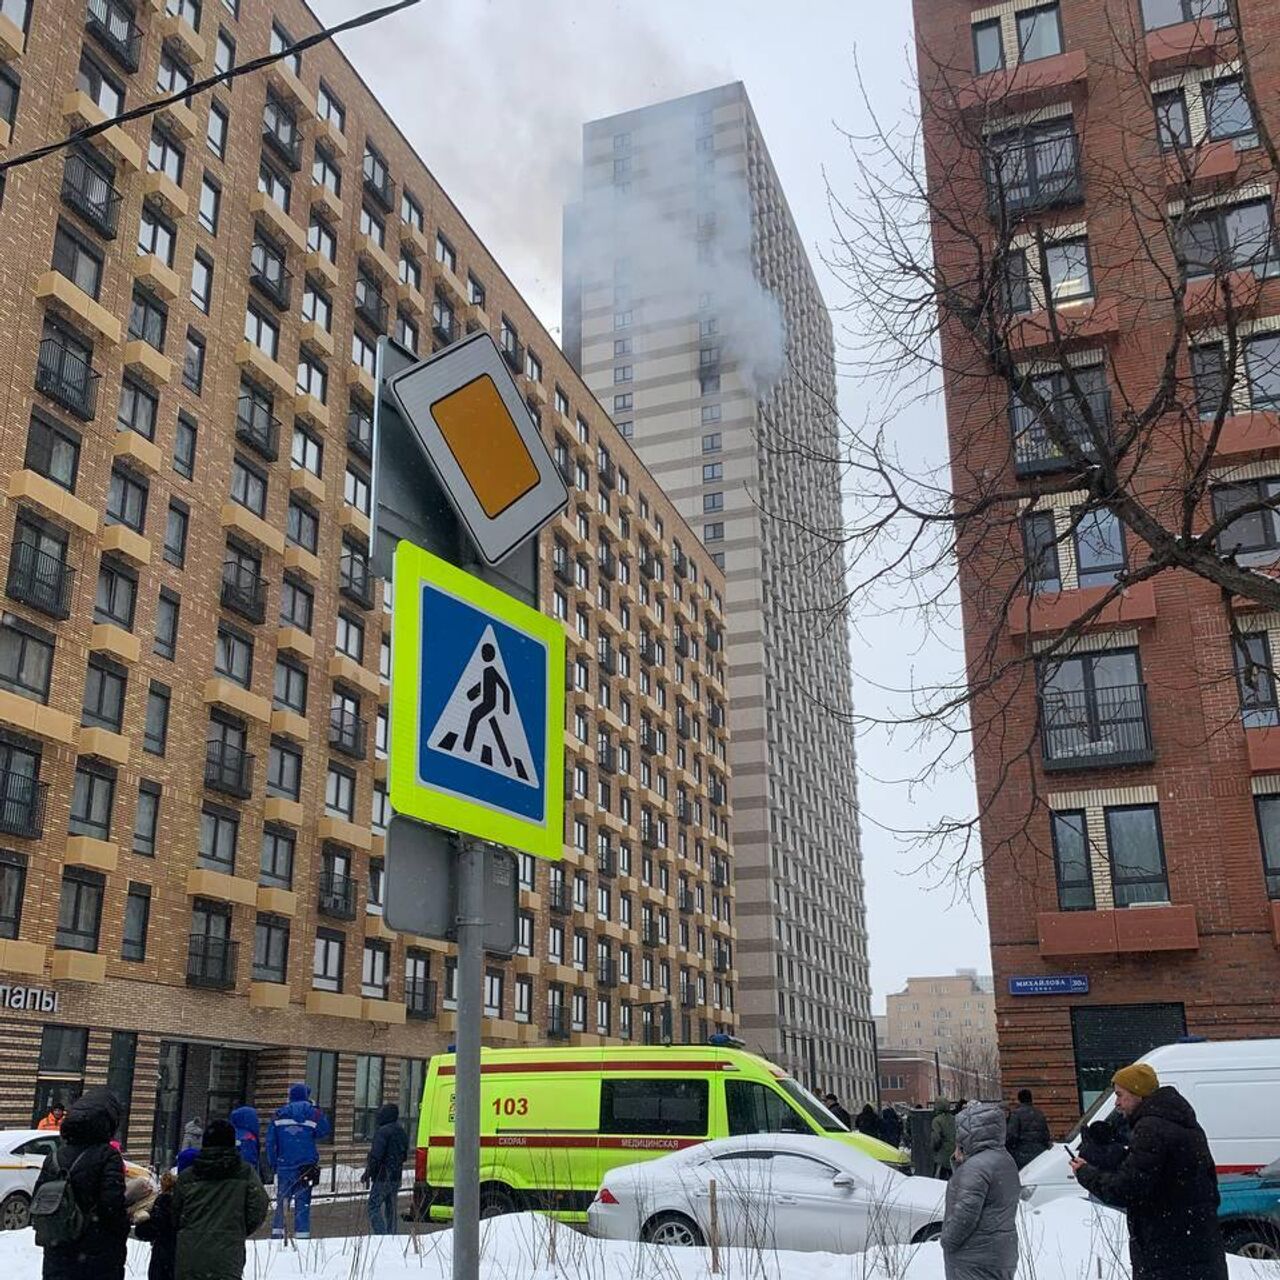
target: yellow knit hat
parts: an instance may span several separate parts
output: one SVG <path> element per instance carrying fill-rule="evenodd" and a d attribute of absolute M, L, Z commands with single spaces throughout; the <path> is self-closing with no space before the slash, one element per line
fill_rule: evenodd
<path fill-rule="evenodd" d="M 1141 1098 L 1147 1098 L 1159 1088 L 1159 1081 L 1156 1073 L 1152 1067 L 1144 1063 L 1137 1063 L 1118 1070 L 1112 1077 L 1112 1083 Z"/>

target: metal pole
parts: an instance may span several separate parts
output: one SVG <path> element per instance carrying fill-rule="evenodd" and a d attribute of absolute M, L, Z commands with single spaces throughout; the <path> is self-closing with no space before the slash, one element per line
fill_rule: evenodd
<path fill-rule="evenodd" d="M 452 1280 L 477 1280 L 479 1268 L 480 1062 L 484 912 L 484 845 L 470 840 L 462 842 L 458 865 L 457 972 L 453 1247 Z"/>

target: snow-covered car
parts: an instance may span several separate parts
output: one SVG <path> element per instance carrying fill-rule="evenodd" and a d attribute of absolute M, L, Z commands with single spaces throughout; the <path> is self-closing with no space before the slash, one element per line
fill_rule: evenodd
<path fill-rule="evenodd" d="M 28 1212 L 32 1192 L 46 1156 L 56 1149 L 60 1140 L 57 1132 L 24 1129 L 0 1131 L 0 1230 L 24 1229 L 28 1224 Z"/>
<path fill-rule="evenodd" d="M 937 1179 L 905 1176 L 840 1141 L 808 1135 L 757 1134 L 713 1140 L 652 1160 L 609 1171 L 588 1211 L 588 1231 L 596 1237 L 683 1246 L 705 1245 L 711 1238 L 714 1198 L 717 1242 L 725 1246 L 843 1253 L 856 1252 L 878 1244 L 904 1244 L 934 1239 L 940 1230 L 946 1185 Z"/>

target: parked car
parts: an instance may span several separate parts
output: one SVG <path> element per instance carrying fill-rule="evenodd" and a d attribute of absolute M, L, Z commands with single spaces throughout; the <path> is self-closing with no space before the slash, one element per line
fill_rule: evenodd
<path fill-rule="evenodd" d="M 60 1138 L 56 1132 L 24 1129 L 0 1131 L 0 1230 L 24 1229 L 28 1224 L 30 1199 L 45 1158 L 59 1146 Z"/>
<path fill-rule="evenodd" d="M 1280 1038 L 1251 1040 L 1189 1041 L 1158 1047 L 1140 1059 L 1154 1067 L 1162 1084 L 1175 1086 L 1193 1107 L 1207 1137 L 1220 1176 L 1236 1173 L 1254 1174 L 1271 1162 L 1280 1148 Z M 1059 1196 L 1079 1194 L 1079 1187 L 1070 1171 L 1066 1149 L 1060 1142 L 1021 1169 L 1024 1199 L 1037 1206 Z M 1109 1089 L 1101 1093 L 1064 1142 L 1074 1147 L 1085 1124 L 1109 1118 L 1114 1110 L 1114 1093 Z"/>
<path fill-rule="evenodd" d="M 932 1178 L 904 1176 L 838 1139 L 778 1133 L 716 1139 L 656 1159 L 609 1170 L 588 1212 L 588 1231 L 598 1237 L 694 1247 L 709 1242 L 713 1183 L 715 1190 L 718 1243 L 740 1247 L 852 1253 L 880 1243 L 924 1242 L 940 1232 L 945 1184 Z"/>
<path fill-rule="evenodd" d="M 1252 1259 L 1280 1261 L 1280 1158 L 1255 1174 L 1226 1174 L 1219 1177 L 1220 1200 L 1219 1219 L 1228 1251 Z"/>

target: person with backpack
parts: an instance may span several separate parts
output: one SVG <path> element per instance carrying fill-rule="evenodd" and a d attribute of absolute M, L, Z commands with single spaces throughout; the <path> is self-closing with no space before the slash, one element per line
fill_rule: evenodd
<path fill-rule="evenodd" d="M 317 1142 L 329 1135 L 330 1125 L 324 1113 L 310 1102 L 310 1089 L 303 1081 L 290 1086 L 288 1103 L 278 1109 L 267 1133 L 267 1161 L 276 1178 L 277 1194 L 272 1227 L 272 1239 L 284 1239 L 285 1203 L 292 1201 L 294 1208 L 294 1237 L 300 1239 L 310 1239 L 310 1208 L 312 1188 L 319 1180 L 319 1157 Z"/>
<path fill-rule="evenodd" d="M 246 1241 L 268 1217 L 269 1201 L 256 1170 L 248 1166 L 237 1151 L 235 1129 L 228 1120 L 212 1120 L 203 1132 L 201 1149 L 188 1169 L 178 1176 L 171 1207 L 176 1225 L 176 1280 L 242 1280 L 246 1259 Z"/>
<path fill-rule="evenodd" d="M 376 1114 L 376 1128 L 361 1181 L 369 1187 L 368 1214 L 371 1234 L 397 1234 L 397 1202 L 403 1167 L 407 1159 L 409 1147 L 408 1137 L 399 1122 L 399 1107 L 393 1103 L 383 1104 Z"/>
<path fill-rule="evenodd" d="M 91 1088 L 72 1103 L 62 1124 L 60 1148 L 46 1158 L 33 1194 L 29 1212 L 37 1243 L 43 1250 L 42 1280 L 124 1280 L 129 1226 L 125 1200 L 125 1179 L 122 1155 L 110 1145 L 122 1115 L 121 1103 L 107 1088 Z"/>

